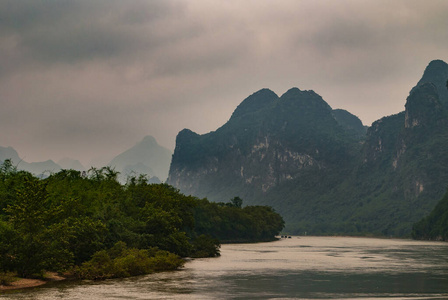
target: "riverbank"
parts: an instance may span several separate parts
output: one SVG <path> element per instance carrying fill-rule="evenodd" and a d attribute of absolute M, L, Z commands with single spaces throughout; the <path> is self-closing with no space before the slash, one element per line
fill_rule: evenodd
<path fill-rule="evenodd" d="M 0 292 L 0 299 L 26 299 L 43 300 L 60 298 L 69 299 L 92 299 L 99 300 L 122 299 L 162 299 L 185 300 L 208 299 L 250 299 L 259 298 L 296 299 L 381 299 L 448 299 L 448 288 L 445 281 L 448 277 L 446 244 L 439 242 L 427 242 L 397 239 L 384 239 L 341 237 L 293 237 L 272 243 L 222 244 L 222 257 L 215 259 L 191 259 L 182 271 L 156 273 L 150 276 L 139 276 L 125 280 L 115 279 L 104 281 L 86 281 L 68 280 L 56 284 L 48 283 L 42 287 Z"/>
<path fill-rule="evenodd" d="M 59 275 L 56 273 L 50 272 L 46 274 L 44 279 L 35 279 L 19 278 L 19 279 L 12 282 L 8 285 L 0 285 L 0 292 L 4 291 L 13 290 L 23 289 L 37 287 L 45 284 L 49 282 L 66 280 L 67 278 Z"/>

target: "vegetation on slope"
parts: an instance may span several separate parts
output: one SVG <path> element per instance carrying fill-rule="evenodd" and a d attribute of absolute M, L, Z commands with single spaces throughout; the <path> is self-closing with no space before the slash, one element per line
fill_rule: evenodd
<path fill-rule="evenodd" d="M 448 241 L 448 191 L 444 196 L 439 202 L 430 214 L 422 219 L 413 226 L 412 232 L 412 236 L 414 239 L 425 240 L 437 240 Z"/>
<path fill-rule="evenodd" d="M 287 232 L 291 234 L 306 234 L 325 235 L 334 234 L 357 235 L 410 236 L 412 225 L 430 212 L 445 192 L 445 185 L 448 180 L 448 93 L 447 88 L 448 64 L 438 60 L 429 64 L 422 78 L 406 100 L 405 111 L 376 121 L 367 130 L 357 117 L 344 110 L 334 110 L 316 93 L 293 88 L 280 97 L 265 88 L 247 98 L 237 107 L 229 121 L 216 131 L 201 135 L 186 130 L 179 132 L 168 181 L 186 193 L 201 196 L 218 202 L 238 194 L 251 204 L 271 205 L 285 218 Z"/>
<path fill-rule="evenodd" d="M 0 168 L 0 272 L 15 272 L 21 277 L 41 277 L 47 271 L 70 271 L 79 278 L 98 279 L 136 275 L 155 271 L 176 269 L 183 265 L 182 257 L 219 256 L 219 239 L 230 240 L 258 240 L 271 238 L 283 229 L 283 219 L 271 209 L 263 207 L 238 207 L 233 204 L 212 204 L 207 200 L 184 195 L 171 186 L 164 184 L 148 184 L 144 176 L 130 178 L 125 186 L 116 181 L 118 173 L 107 167 L 100 169 L 93 168 L 86 174 L 72 170 L 63 170 L 44 179 L 37 178 L 25 171 L 18 171 L 7 159 Z M 275 225 L 265 221 L 276 219 Z"/>

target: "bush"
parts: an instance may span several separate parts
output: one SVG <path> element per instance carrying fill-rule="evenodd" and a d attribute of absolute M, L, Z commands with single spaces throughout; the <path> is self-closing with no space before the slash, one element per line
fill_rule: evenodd
<path fill-rule="evenodd" d="M 150 249 L 145 249 L 127 248 L 125 242 L 118 242 L 109 251 L 102 250 L 95 253 L 90 261 L 85 262 L 80 266 L 74 268 L 73 272 L 75 277 L 79 279 L 84 279 L 99 280 L 113 278 L 120 278 L 147 274 L 159 271 L 175 270 L 183 266 L 184 262 L 180 257 L 167 251 L 159 250 L 154 248 Z"/>
<path fill-rule="evenodd" d="M 151 258 L 151 265 L 154 271 L 162 271 L 175 270 L 180 268 L 184 266 L 185 261 L 179 257 L 179 256 L 164 250 L 158 250 L 155 255 L 155 256 Z"/>
<path fill-rule="evenodd" d="M 220 256 L 220 244 L 218 240 L 211 237 L 211 236 L 203 234 L 199 236 L 193 241 L 193 245 L 194 249 L 191 256 L 195 258 L 210 257 L 215 257 Z"/>
<path fill-rule="evenodd" d="M 15 274 L 10 272 L 0 272 L 0 285 L 7 286 L 11 285 L 12 282 L 16 280 Z"/>
<path fill-rule="evenodd" d="M 114 278 L 115 276 L 114 264 L 106 250 L 102 250 L 95 253 L 90 261 L 84 262 L 80 267 L 75 267 L 73 272 L 75 277 L 81 279 L 85 279 L 98 280 L 103 279 Z"/>
<path fill-rule="evenodd" d="M 115 273 L 116 277 L 125 277 L 141 275 L 152 273 L 153 271 L 152 263 L 147 250 L 132 249 L 128 249 L 123 256 L 114 259 L 114 265 Z"/>

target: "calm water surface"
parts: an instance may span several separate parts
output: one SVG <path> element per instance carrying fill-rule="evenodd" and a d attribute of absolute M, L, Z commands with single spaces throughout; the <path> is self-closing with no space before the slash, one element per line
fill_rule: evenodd
<path fill-rule="evenodd" d="M 448 243 L 362 238 L 326 237 L 293 237 L 269 243 L 223 245 L 221 250 L 222 256 L 218 258 L 198 259 L 187 263 L 184 269 L 180 271 L 155 274 L 135 278 L 97 282 L 56 283 L 46 286 L 23 291 L 0 295 L 0 299 L 125 299 L 448 299 Z"/>

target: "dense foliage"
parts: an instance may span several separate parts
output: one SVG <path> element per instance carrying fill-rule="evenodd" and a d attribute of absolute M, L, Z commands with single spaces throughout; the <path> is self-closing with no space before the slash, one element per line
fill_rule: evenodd
<path fill-rule="evenodd" d="M 448 191 L 443 198 L 439 202 L 431 213 L 415 224 L 414 224 L 412 232 L 412 236 L 414 239 L 429 240 L 439 240 L 448 241 Z"/>
<path fill-rule="evenodd" d="M 95 279 L 127 276 L 182 267 L 179 257 L 219 256 L 219 239 L 230 240 L 262 240 L 271 238 L 283 228 L 283 219 L 269 207 L 241 207 L 242 199 L 222 205 L 211 203 L 207 200 L 184 195 L 168 184 L 148 184 L 145 176 L 131 177 L 124 186 L 117 181 L 117 172 L 110 168 L 92 169 L 86 174 L 72 170 L 63 170 L 44 179 L 39 179 L 24 171 L 18 171 L 7 159 L 0 168 L 0 271 L 6 272 L 15 271 L 20 277 L 42 276 L 45 271 L 57 271 L 72 270 L 78 277 Z"/>
<path fill-rule="evenodd" d="M 281 216 L 274 211 L 271 207 L 265 206 L 251 206 L 241 207 L 241 202 L 239 197 L 235 197 L 230 203 L 215 203 L 205 200 L 198 200 L 200 204 L 194 210 L 196 222 L 195 231 L 199 234 L 213 236 L 224 242 L 244 242 L 256 240 L 257 241 L 270 241 L 275 237 L 284 226 L 284 222 Z"/>
<path fill-rule="evenodd" d="M 98 251 L 93 256 L 89 261 L 83 262 L 81 266 L 74 267 L 74 275 L 79 278 L 84 279 L 106 279 L 142 275 L 157 271 L 175 270 L 184 265 L 184 261 L 178 256 L 172 253 L 155 248 L 145 249 L 128 248 L 124 242 L 117 242 L 111 249 Z"/>

